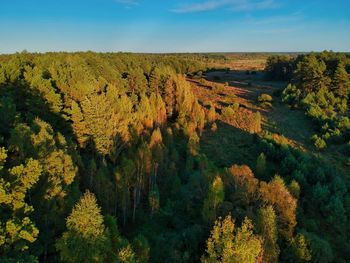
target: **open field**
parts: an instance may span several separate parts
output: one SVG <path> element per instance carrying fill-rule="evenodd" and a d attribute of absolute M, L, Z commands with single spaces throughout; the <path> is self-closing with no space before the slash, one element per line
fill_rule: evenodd
<path fill-rule="evenodd" d="M 348 168 L 345 164 L 345 158 L 341 148 L 336 145 L 332 145 L 322 152 L 318 151 L 314 146 L 310 138 L 315 133 L 315 129 L 310 119 L 300 110 L 292 109 L 284 103 L 282 103 L 278 94 L 286 87 L 287 83 L 275 81 L 268 81 L 264 80 L 263 73 L 259 71 L 253 74 L 249 73 L 245 70 L 215 71 L 206 73 L 205 78 L 205 82 L 190 80 L 192 88 L 202 105 L 208 107 L 212 102 L 215 106 L 216 110 L 220 113 L 223 107 L 239 103 L 241 109 L 245 109 L 254 112 L 260 112 L 262 119 L 262 130 L 271 132 L 275 138 L 303 151 L 307 151 L 327 161 L 330 161 L 346 173 Z M 240 163 L 244 162 L 253 166 L 258 154 L 251 145 L 254 144 L 253 136 L 247 134 L 243 134 L 237 127 L 231 127 L 227 124 L 219 123 L 216 134 L 210 134 L 210 131 L 204 134 L 202 141 L 202 147 L 205 153 L 213 159 L 217 159 L 217 166 L 228 166 L 233 163 Z M 270 94 L 273 98 L 273 106 L 269 108 L 262 107 L 257 101 L 260 94 Z M 221 143 L 225 144 L 225 147 L 213 147 Z M 239 156 L 232 156 L 232 152 L 240 152 Z M 244 152 L 250 153 L 244 156 Z"/>
<path fill-rule="evenodd" d="M 207 54 L 206 57 L 206 63 L 209 68 L 227 68 L 231 70 L 238 71 L 244 71 L 248 70 L 253 71 L 259 71 L 264 70 L 266 63 L 268 57 L 272 55 L 286 55 L 290 57 L 296 57 L 299 53 L 295 53 L 290 53 L 229 53 Z"/>

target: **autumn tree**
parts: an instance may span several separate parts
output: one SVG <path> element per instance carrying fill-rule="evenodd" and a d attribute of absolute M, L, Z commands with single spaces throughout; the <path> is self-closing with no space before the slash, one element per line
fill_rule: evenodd
<path fill-rule="evenodd" d="M 253 263 L 257 262 L 262 252 L 262 242 L 261 238 L 253 233 L 253 223 L 247 218 L 245 218 L 240 228 L 235 229 L 234 222 L 230 215 L 223 219 L 219 218 L 216 222 L 207 241 L 206 255 L 202 256 L 202 262 L 220 262 L 227 263 L 242 262 Z"/>
<path fill-rule="evenodd" d="M 261 197 L 264 202 L 273 206 L 276 210 L 278 220 L 279 230 L 282 235 L 287 238 L 291 238 L 293 236 L 294 228 L 297 222 L 296 219 L 296 213 L 297 203 L 295 198 L 291 194 L 288 190 L 283 180 L 280 176 L 275 176 L 273 180 L 267 184 L 265 183 L 261 183 L 260 190 Z"/>

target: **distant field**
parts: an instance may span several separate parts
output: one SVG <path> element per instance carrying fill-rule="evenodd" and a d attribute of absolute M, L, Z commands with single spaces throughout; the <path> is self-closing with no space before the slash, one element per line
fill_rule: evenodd
<path fill-rule="evenodd" d="M 292 53 L 220 53 L 208 54 L 204 55 L 206 58 L 208 67 L 213 68 L 228 68 L 232 70 L 254 70 L 258 71 L 260 70 L 264 70 L 266 63 L 267 58 L 273 54 L 281 54 L 290 56 L 294 57 L 301 53 L 296 53 L 290 52 Z"/>

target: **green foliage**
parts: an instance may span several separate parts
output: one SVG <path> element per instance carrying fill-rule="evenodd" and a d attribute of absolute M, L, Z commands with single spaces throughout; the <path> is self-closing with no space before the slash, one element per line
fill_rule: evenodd
<path fill-rule="evenodd" d="M 72 212 L 67 219 L 66 224 L 67 230 L 57 242 L 57 249 L 60 253 L 61 260 L 65 262 L 102 262 L 109 248 L 107 244 L 107 238 L 105 232 L 105 227 L 103 223 L 103 219 L 100 208 L 97 205 L 95 196 L 87 191 L 75 206 Z"/>
<path fill-rule="evenodd" d="M 347 259 L 349 188 L 340 171 L 316 157 L 292 148 L 271 134 L 262 137 L 250 134 L 261 132 L 262 116 L 236 104 L 222 108 L 222 114 L 218 115 L 213 102 L 207 110 L 199 103 L 184 75 L 204 76 L 203 61 L 222 60 L 227 55 L 156 55 L 115 53 L 101 54 L 87 52 L 79 53 L 16 54 L 0 56 L 0 170 L 0 262 L 56 262 L 60 260 L 66 262 L 199 262 L 203 253 L 205 240 L 208 235 L 208 226 L 219 217 L 233 213 L 242 227 L 235 229 L 232 218 L 218 219 L 207 242 L 207 253 L 201 258 L 205 262 L 246 262 L 307 261 L 328 262 Z M 292 69 L 297 68 L 291 83 L 282 93 L 283 100 L 304 110 L 318 128 L 318 137 L 328 144 L 334 143 L 341 144 L 349 141 L 350 122 L 348 117 L 347 76 L 350 63 L 347 55 L 327 53 L 304 56 L 294 61 L 290 58 L 278 58 L 276 67 L 271 59 L 271 72 L 276 72 L 280 79 L 290 79 Z M 202 152 L 210 136 L 219 136 L 224 146 L 232 142 L 227 136 L 234 129 L 250 138 L 249 153 L 244 142 L 230 153 L 238 163 L 248 163 L 254 167 L 257 179 L 248 165 L 234 165 L 228 169 L 217 168 Z M 219 133 L 206 132 L 207 120 L 214 132 L 220 124 Z M 221 141 L 215 147 L 215 154 L 220 154 Z M 272 101 L 268 96 L 262 96 L 263 103 Z M 339 147 L 345 154 L 349 154 L 347 147 Z M 269 180 L 273 172 L 281 175 Z M 81 192 L 87 192 L 78 202 Z M 130 242 L 120 234 L 125 232 Z M 118 230 L 117 217 L 122 225 Z"/>
<path fill-rule="evenodd" d="M 323 239 L 320 237 L 314 234 L 310 233 L 305 233 L 310 243 L 310 247 L 312 259 L 313 261 L 323 263 L 333 262 L 334 258 L 333 251 L 328 241 Z"/>
<path fill-rule="evenodd" d="M 297 262 L 307 262 L 311 261 L 312 257 L 311 253 L 310 244 L 308 240 L 305 236 L 305 235 L 299 233 L 299 234 L 295 235 L 297 236 L 291 240 L 291 244 L 292 250 L 293 251 L 296 258 Z"/>
<path fill-rule="evenodd" d="M 264 153 L 261 153 L 258 157 L 256 163 L 256 175 L 259 177 L 265 176 L 264 175 L 266 171 L 266 158 Z"/>
<path fill-rule="evenodd" d="M 322 150 L 327 146 L 326 140 L 329 141 L 332 139 L 337 142 L 344 142 L 349 131 L 347 116 L 348 106 L 348 100 L 350 89 L 350 76 L 346 69 L 349 64 L 348 58 L 342 54 L 329 52 L 323 52 L 319 54 L 309 54 L 300 56 L 296 60 L 296 69 L 293 75 L 292 83 L 283 91 L 282 97 L 283 101 L 293 106 L 298 106 L 303 108 L 306 114 L 313 119 L 321 133 L 320 135 L 315 135 L 312 139 L 316 148 Z"/>
<path fill-rule="evenodd" d="M 16 118 L 16 106 L 11 98 L 12 97 L 0 97 L 0 122 L 2 125 L 0 126 L 0 130 L 1 134 L 6 134 L 12 127 Z"/>
<path fill-rule="evenodd" d="M 254 235 L 252 222 L 247 218 L 245 218 L 240 228 L 235 229 L 233 220 L 229 214 L 223 221 L 220 217 L 216 222 L 211 232 L 211 235 L 207 241 L 206 255 L 202 257 L 202 262 L 249 262 L 253 263 L 257 261 L 262 251 L 262 239 L 258 236 Z"/>
<path fill-rule="evenodd" d="M 304 56 L 300 62 L 297 65 L 295 73 L 295 80 L 303 91 L 305 93 L 314 91 L 318 92 L 321 88 L 326 87 L 330 84 L 330 80 L 328 76 L 325 75 L 327 67 L 326 63 L 322 60 L 317 58 L 314 54 L 309 54 L 311 55 Z"/>
<path fill-rule="evenodd" d="M 213 181 L 209 188 L 208 195 L 206 199 L 204 200 L 202 213 L 204 221 L 209 222 L 211 222 L 215 220 L 217 212 L 218 207 L 221 205 L 224 200 L 224 186 L 222 180 L 219 176 L 216 176 Z"/>
<path fill-rule="evenodd" d="M 264 262 L 278 262 L 279 255 L 280 251 L 278 244 L 278 237 L 277 220 L 275 212 L 272 206 L 267 206 L 266 208 L 262 208 L 259 210 L 258 225 L 258 229 L 263 239 L 263 258 Z"/>
<path fill-rule="evenodd" d="M 315 147 L 320 150 L 324 149 L 324 147 L 325 149 L 327 145 L 325 141 L 321 138 L 316 135 L 315 134 L 312 138 L 312 139 L 314 142 Z"/>
<path fill-rule="evenodd" d="M 288 187 L 288 188 L 290 192 L 293 196 L 294 198 L 299 199 L 301 190 L 300 187 L 299 183 L 295 180 L 293 179 L 290 183 Z"/>
<path fill-rule="evenodd" d="M 267 79 L 280 80 L 284 81 L 286 80 L 290 80 L 295 67 L 293 59 L 287 56 L 283 56 L 275 55 L 277 56 L 272 56 L 268 57 L 265 68 L 266 75 Z"/>
<path fill-rule="evenodd" d="M 339 63 L 337 68 L 334 74 L 333 85 L 335 88 L 335 92 L 338 96 L 347 98 L 350 93 L 350 76 L 346 70 L 344 64 Z"/>
<path fill-rule="evenodd" d="M 10 168 L 4 168 L 8 157 L 6 148 L 1 147 L 0 150 L 0 232 L 0 254 L 6 258 L 6 260 L 20 260 L 17 256 L 30 257 L 26 252 L 29 248 L 37 239 L 39 231 L 29 216 L 33 211 L 33 207 L 25 201 L 29 195 L 29 192 L 38 181 L 42 171 L 42 168 L 37 160 L 30 159 L 26 160 L 25 165 L 21 164 Z M 35 262 L 34 258 L 31 259 Z"/>
<path fill-rule="evenodd" d="M 134 238 L 133 242 L 133 246 L 135 250 L 135 254 L 136 254 L 138 259 L 140 263 L 145 263 L 149 262 L 150 252 L 150 245 L 148 241 L 143 235 L 139 234 L 138 236 Z"/>

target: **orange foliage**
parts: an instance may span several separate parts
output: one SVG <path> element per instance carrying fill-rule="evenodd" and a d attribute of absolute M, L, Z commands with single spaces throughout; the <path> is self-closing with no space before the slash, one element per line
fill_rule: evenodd
<path fill-rule="evenodd" d="M 281 227 L 281 233 L 286 237 L 292 237 L 294 228 L 296 224 L 296 216 L 297 200 L 293 197 L 284 184 L 283 179 L 277 176 L 269 183 L 261 182 L 260 191 L 261 196 L 263 201 L 272 205 L 275 209 L 277 213 Z"/>
<path fill-rule="evenodd" d="M 257 133 L 261 131 L 261 117 L 259 112 L 255 113 L 249 110 L 243 108 L 239 108 L 239 110 L 235 112 L 236 113 L 229 117 L 231 118 L 224 118 L 223 121 L 235 127 L 243 130 L 253 134 L 253 133 Z"/>

